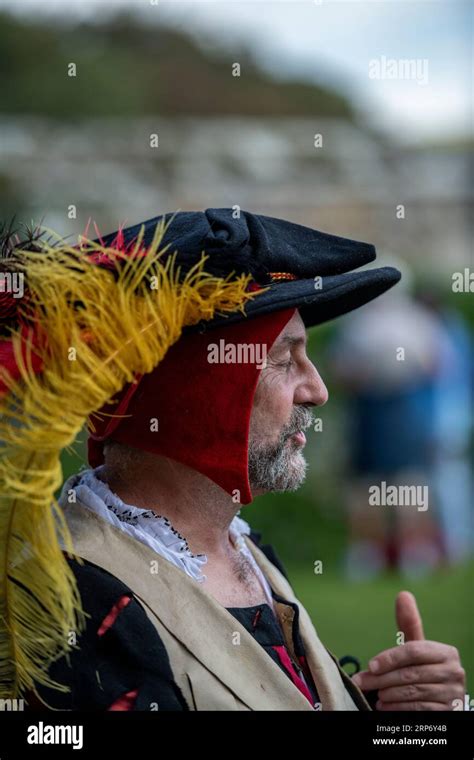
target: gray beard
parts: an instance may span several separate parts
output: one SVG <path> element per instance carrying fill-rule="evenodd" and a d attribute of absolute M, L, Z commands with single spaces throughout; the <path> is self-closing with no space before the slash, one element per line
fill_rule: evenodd
<path fill-rule="evenodd" d="M 310 426 L 313 420 L 313 415 L 307 407 L 297 406 L 288 425 L 283 430 L 277 443 L 268 445 L 268 444 L 257 443 L 253 440 L 249 440 L 248 468 L 249 482 L 252 489 L 260 489 L 269 492 L 292 492 L 297 490 L 305 480 L 308 464 L 303 454 L 302 447 L 289 437 L 297 430 L 303 430 Z"/>

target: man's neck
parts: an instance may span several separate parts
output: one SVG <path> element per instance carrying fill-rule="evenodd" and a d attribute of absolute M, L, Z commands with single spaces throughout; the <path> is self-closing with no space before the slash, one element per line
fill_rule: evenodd
<path fill-rule="evenodd" d="M 219 559 L 225 559 L 232 551 L 229 536 L 229 525 L 241 507 L 239 503 L 234 502 L 229 494 L 206 477 L 186 466 L 168 458 L 141 452 L 140 463 L 132 474 L 128 469 L 124 470 L 106 464 L 100 476 L 106 482 L 111 490 L 124 502 L 140 508 L 153 510 L 157 514 L 167 517 L 175 529 L 187 540 L 190 551 L 194 554 L 202 554 Z"/>

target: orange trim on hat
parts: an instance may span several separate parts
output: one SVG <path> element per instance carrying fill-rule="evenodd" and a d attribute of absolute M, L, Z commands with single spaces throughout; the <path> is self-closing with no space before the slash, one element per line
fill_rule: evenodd
<path fill-rule="evenodd" d="M 297 276 L 291 273 L 283 272 L 270 272 L 269 275 L 271 276 L 272 280 L 278 280 L 282 279 L 291 280 L 295 280 L 299 279 Z"/>

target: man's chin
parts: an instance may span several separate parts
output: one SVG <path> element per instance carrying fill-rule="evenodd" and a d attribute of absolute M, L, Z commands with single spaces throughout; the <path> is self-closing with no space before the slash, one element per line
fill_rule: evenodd
<path fill-rule="evenodd" d="M 251 480 L 251 488 L 254 496 L 261 495 L 267 493 L 276 493 L 293 492 L 299 489 L 305 480 L 308 464 L 304 456 L 302 446 L 290 441 L 289 448 L 285 446 L 284 451 L 280 450 L 278 459 L 280 460 L 277 466 L 275 460 L 272 469 L 273 473 L 268 472 L 263 483 L 261 477 L 257 478 L 258 485 Z M 278 469 L 278 475 L 275 475 L 275 469 Z"/>
<path fill-rule="evenodd" d="M 288 464 L 286 471 L 280 478 L 276 480 L 273 487 L 269 491 L 278 493 L 293 492 L 299 489 L 304 482 L 308 465 L 306 460 L 301 450 L 295 450 Z"/>

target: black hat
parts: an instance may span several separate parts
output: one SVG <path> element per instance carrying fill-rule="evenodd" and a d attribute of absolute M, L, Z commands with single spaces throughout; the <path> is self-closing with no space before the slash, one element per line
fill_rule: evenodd
<path fill-rule="evenodd" d="M 133 243 L 144 225 L 143 246 L 150 244 L 158 223 L 164 221 L 167 226 L 162 242 L 162 248 L 169 244 L 169 254 L 177 250 L 177 263 L 185 273 L 200 260 L 203 252 L 209 257 L 205 263 L 205 270 L 218 276 L 251 274 L 256 284 L 269 288 L 245 305 L 245 314 L 240 311 L 216 317 L 187 328 L 182 332 L 202 331 L 291 307 L 297 307 L 306 326 L 310 327 L 325 322 L 365 304 L 390 288 L 399 281 L 401 273 L 391 266 L 360 271 L 353 271 L 375 260 L 377 254 L 373 245 L 326 233 L 282 219 L 257 214 L 233 208 L 210 208 L 203 212 L 191 211 L 164 214 L 122 230 L 124 245 Z M 100 238 L 103 245 L 109 246 L 117 236 L 115 232 Z"/>

